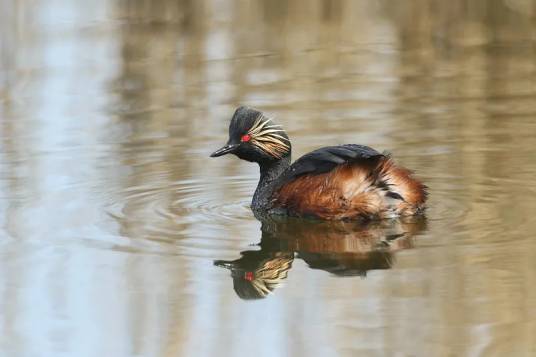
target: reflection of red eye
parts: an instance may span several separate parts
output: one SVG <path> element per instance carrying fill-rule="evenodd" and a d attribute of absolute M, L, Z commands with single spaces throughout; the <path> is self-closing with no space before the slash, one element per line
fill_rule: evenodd
<path fill-rule="evenodd" d="M 242 142 L 249 142 L 251 138 L 250 135 L 246 134 L 242 136 L 241 139 Z"/>

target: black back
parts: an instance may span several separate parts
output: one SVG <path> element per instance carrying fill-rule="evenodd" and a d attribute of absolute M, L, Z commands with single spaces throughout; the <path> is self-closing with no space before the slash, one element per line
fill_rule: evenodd
<path fill-rule="evenodd" d="M 279 184 L 283 184 L 305 174 L 319 174 L 329 172 L 339 165 L 351 162 L 375 160 L 386 156 L 369 147 L 355 144 L 345 144 L 338 146 L 330 146 L 321 148 L 304 155 L 294 162 L 281 176 Z"/>

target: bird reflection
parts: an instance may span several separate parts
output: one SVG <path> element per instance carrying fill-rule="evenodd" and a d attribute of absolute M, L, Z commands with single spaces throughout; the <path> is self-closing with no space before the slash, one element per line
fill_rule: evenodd
<path fill-rule="evenodd" d="M 304 220 L 286 217 L 275 217 L 257 217 L 261 222 L 261 240 L 259 244 L 260 250 L 249 250 L 241 252 L 241 257 L 233 261 L 219 260 L 214 261 L 214 265 L 230 269 L 233 280 L 233 286 L 236 293 L 242 299 L 260 299 L 266 297 L 284 282 L 295 258 L 303 259 L 310 268 L 323 270 L 338 276 L 366 276 L 367 270 L 390 269 L 394 261 L 394 252 L 413 247 L 413 237 L 425 229 L 426 222 L 424 217 L 420 217 L 372 222 L 337 222 Z"/>

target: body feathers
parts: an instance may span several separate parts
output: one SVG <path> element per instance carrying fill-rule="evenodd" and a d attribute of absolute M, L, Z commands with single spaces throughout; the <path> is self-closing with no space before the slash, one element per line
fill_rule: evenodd
<path fill-rule="evenodd" d="M 423 210 L 426 197 L 426 187 L 412 176 L 410 171 L 394 164 L 390 157 L 379 153 L 372 149 L 360 146 L 345 145 L 345 146 L 324 148 L 317 150 L 315 155 L 305 156 L 290 167 L 285 181 L 280 184 L 273 197 L 273 206 L 286 209 L 288 214 L 298 216 L 311 216 L 331 220 L 363 218 L 368 219 L 377 219 L 418 214 Z M 345 156 L 338 155 L 334 153 L 338 148 Z M 319 166 L 319 170 L 310 169 Z M 353 154 L 345 152 L 353 150 Z"/>

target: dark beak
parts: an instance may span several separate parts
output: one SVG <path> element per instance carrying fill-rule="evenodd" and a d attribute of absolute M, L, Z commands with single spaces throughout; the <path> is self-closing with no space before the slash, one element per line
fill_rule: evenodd
<path fill-rule="evenodd" d="M 217 157 L 230 153 L 231 153 L 240 145 L 235 144 L 233 145 L 226 145 L 223 147 L 217 150 L 210 155 L 210 157 Z"/>
<path fill-rule="evenodd" d="M 227 269 L 232 270 L 233 266 L 233 262 L 229 261 L 221 260 L 214 260 L 213 263 L 215 266 L 222 267 Z"/>

